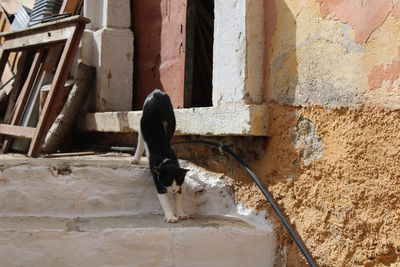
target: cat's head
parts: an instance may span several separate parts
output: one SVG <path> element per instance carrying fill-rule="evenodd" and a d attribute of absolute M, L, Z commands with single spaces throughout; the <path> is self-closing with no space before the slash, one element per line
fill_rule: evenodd
<path fill-rule="evenodd" d="M 154 167 L 154 171 L 155 171 L 158 177 L 158 182 L 169 191 L 173 193 L 175 193 L 179 191 L 184 181 L 186 173 L 189 171 L 188 169 L 180 168 L 178 164 L 172 161 L 169 161 L 164 163 L 157 167 Z"/>

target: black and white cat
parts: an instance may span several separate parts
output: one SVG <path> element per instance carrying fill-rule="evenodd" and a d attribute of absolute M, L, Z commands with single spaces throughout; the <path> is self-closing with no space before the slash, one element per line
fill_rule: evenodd
<path fill-rule="evenodd" d="M 145 101 L 143 108 L 142 117 L 140 123 L 140 130 L 138 139 L 138 143 L 132 163 L 138 163 L 143 153 L 146 148 L 146 154 L 149 160 L 149 165 L 157 191 L 160 202 L 165 214 L 165 221 L 170 222 L 176 222 L 180 219 L 184 220 L 190 218 L 182 209 L 182 187 L 187 170 L 182 168 L 181 169 L 175 153 L 172 149 L 170 143 L 175 131 L 176 123 L 173 108 L 169 96 L 164 92 L 158 89 L 156 89 L 148 95 Z M 170 201 L 170 193 L 175 197 L 175 213 Z"/>

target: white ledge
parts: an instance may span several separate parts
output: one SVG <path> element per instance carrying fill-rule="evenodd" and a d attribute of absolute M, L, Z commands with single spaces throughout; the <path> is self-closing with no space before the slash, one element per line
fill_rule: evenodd
<path fill-rule="evenodd" d="M 224 136 L 231 135 L 254 136 L 267 136 L 268 113 L 266 105 L 223 105 L 225 106 L 199 108 L 179 109 L 175 110 L 177 124 L 176 135 L 187 135 Z M 132 132 L 137 132 L 139 128 L 139 123 L 141 116 L 141 111 L 131 111 L 129 112 L 109 112 L 87 113 L 83 117 L 78 123 L 78 129 L 82 131 L 109 132 L 127 133 Z"/>

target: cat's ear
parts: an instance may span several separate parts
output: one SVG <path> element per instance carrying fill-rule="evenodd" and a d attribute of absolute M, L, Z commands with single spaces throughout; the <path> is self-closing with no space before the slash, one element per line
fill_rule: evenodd
<path fill-rule="evenodd" d="M 180 169 L 181 174 L 185 174 L 184 175 L 189 171 L 191 171 L 189 169 L 181 168 Z"/>

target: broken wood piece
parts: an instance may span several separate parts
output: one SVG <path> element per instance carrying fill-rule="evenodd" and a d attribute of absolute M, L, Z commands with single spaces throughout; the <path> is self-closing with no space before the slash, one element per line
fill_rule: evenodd
<path fill-rule="evenodd" d="M 76 78 L 75 83 L 61 112 L 57 117 L 47 134 L 42 150 L 44 153 L 52 153 L 58 150 L 73 131 L 74 125 L 78 118 L 86 101 L 90 91 L 91 85 L 94 81 L 95 73 L 95 68 L 80 62 L 78 65 L 77 77 Z"/>
<path fill-rule="evenodd" d="M 58 153 L 46 154 L 43 156 L 47 158 L 58 157 L 65 157 L 82 156 L 94 155 L 97 153 L 93 151 L 85 151 L 83 152 L 76 152 L 62 153 Z"/>

